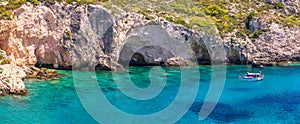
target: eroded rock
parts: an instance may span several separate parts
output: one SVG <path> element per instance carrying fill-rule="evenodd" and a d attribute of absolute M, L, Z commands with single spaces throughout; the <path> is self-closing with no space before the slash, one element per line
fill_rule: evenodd
<path fill-rule="evenodd" d="M 169 66 L 191 66 L 196 65 L 198 64 L 189 60 L 183 59 L 185 58 L 177 57 L 172 57 L 174 58 L 169 58 L 164 65 Z"/>
<path fill-rule="evenodd" d="M 28 70 L 27 68 L 26 75 L 27 73 L 26 78 L 31 78 L 45 80 L 50 80 L 59 78 L 63 76 L 65 76 L 65 75 L 57 73 L 57 71 L 55 70 L 53 70 L 45 68 L 37 68 L 32 66 L 32 68 L 31 66 Z"/>
<path fill-rule="evenodd" d="M 26 75 L 22 68 L 19 67 L 15 65 L 11 64 L 3 64 L 5 65 L 0 65 L 0 95 L 4 96 L 5 95 L 15 94 L 16 95 L 27 95 L 28 93 L 27 89 L 26 89 L 24 84 L 22 80 Z"/>

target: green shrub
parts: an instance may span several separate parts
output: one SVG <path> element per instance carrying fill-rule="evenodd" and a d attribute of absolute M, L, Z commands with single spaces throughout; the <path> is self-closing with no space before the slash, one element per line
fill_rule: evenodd
<path fill-rule="evenodd" d="M 205 27 L 211 25 L 212 23 L 210 20 L 204 17 L 192 16 L 194 17 L 189 18 L 191 19 L 191 23 L 194 25 L 196 25 L 200 27 Z"/>
<path fill-rule="evenodd" d="M 41 3 L 39 0 L 28 0 L 28 2 L 30 2 L 35 5 L 37 5 Z"/>
<path fill-rule="evenodd" d="M 248 16 L 247 15 L 247 20 L 250 21 L 254 18 L 255 15 L 256 17 L 256 13 L 254 12 L 250 12 Z"/>
<path fill-rule="evenodd" d="M 291 27 L 295 25 L 300 26 L 300 22 L 298 18 L 297 20 L 297 18 L 293 16 L 288 16 L 290 17 L 286 17 L 285 20 L 282 21 L 285 21 L 287 26 Z"/>
<path fill-rule="evenodd" d="M 166 16 L 165 19 L 170 22 L 173 22 L 174 21 L 172 17 L 168 16 Z"/>
<path fill-rule="evenodd" d="M 155 19 L 155 17 L 151 15 L 147 14 L 145 14 L 145 19 L 147 20 L 151 20 Z"/>
<path fill-rule="evenodd" d="M 6 7 L 7 10 L 13 10 L 18 8 L 22 6 L 22 4 L 26 2 L 26 0 L 17 0 L 15 1 L 9 1 L 9 3 Z"/>
<path fill-rule="evenodd" d="M 252 34 L 253 33 L 249 30 L 245 30 L 245 33 L 249 38 Z"/>
<path fill-rule="evenodd" d="M 245 33 L 241 30 L 238 30 L 235 35 L 238 37 L 245 39 L 246 37 Z"/>
<path fill-rule="evenodd" d="M 269 29 L 263 29 L 256 31 L 250 35 L 248 36 L 251 38 L 259 38 L 259 36 L 265 32 L 269 31 Z"/>
<path fill-rule="evenodd" d="M 10 61 L 6 59 L 5 59 L 1 61 L 1 65 L 8 64 L 10 64 Z"/>
<path fill-rule="evenodd" d="M 229 24 L 224 24 L 224 32 L 227 33 L 232 32 L 235 28 L 233 25 Z"/>
<path fill-rule="evenodd" d="M 226 33 L 232 32 L 235 28 L 233 25 L 225 23 L 226 24 L 220 23 L 218 25 L 217 23 L 218 30 L 221 31 L 225 32 Z"/>
<path fill-rule="evenodd" d="M 71 0 L 66 0 L 66 1 L 67 4 L 71 4 L 75 1 Z M 78 0 L 81 2 L 83 1 Z M 77 3 L 77 0 L 76 1 Z"/>
<path fill-rule="evenodd" d="M 266 32 L 270 31 L 270 29 L 261 29 L 261 32 Z"/>
<path fill-rule="evenodd" d="M 65 38 L 67 39 L 71 39 L 72 37 L 72 33 L 69 31 L 65 31 Z"/>
<path fill-rule="evenodd" d="M 226 15 L 222 17 L 221 20 L 221 21 L 226 22 L 234 22 L 235 20 L 235 18 L 234 17 L 229 15 Z"/>
<path fill-rule="evenodd" d="M 4 59 L 3 58 L 2 54 L 1 56 L 0 54 L 0 60 Z"/>
<path fill-rule="evenodd" d="M 1 13 L 1 18 L 8 19 L 6 20 L 11 20 L 11 17 L 12 13 L 10 11 L 6 11 Z"/>
<path fill-rule="evenodd" d="M 274 8 L 277 9 L 285 9 L 285 7 L 283 3 L 279 2 L 275 3 L 274 4 Z"/>
<path fill-rule="evenodd" d="M 178 17 L 174 19 L 174 22 L 177 24 L 185 25 L 186 23 L 185 19 L 180 17 Z"/>
<path fill-rule="evenodd" d="M 260 35 L 264 33 L 261 31 L 255 31 L 253 34 L 253 38 L 259 38 Z"/>
<path fill-rule="evenodd" d="M 228 10 L 223 9 L 217 5 L 213 4 L 214 5 L 210 5 L 204 8 L 204 9 L 206 13 L 206 14 L 217 17 L 221 17 L 225 15 L 226 14 L 228 14 Z"/>
<path fill-rule="evenodd" d="M 152 13 L 152 11 L 145 9 L 140 9 L 142 10 L 138 10 L 137 13 L 141 14 L 146 15 L 150 13 Z"/>

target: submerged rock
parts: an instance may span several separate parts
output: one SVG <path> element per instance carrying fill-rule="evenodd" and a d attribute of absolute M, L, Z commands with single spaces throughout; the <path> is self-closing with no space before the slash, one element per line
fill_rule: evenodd
<path fill-rule="evenodd" d="M 214 109 L 210 115 L 209 114 L 208 118 L 218 121 L 225 122 L 231 122 L 235 121 L 239 119 L 243 119 L 250 118 L 252 114 L 253 113 L 245 110 L 240 110 L 236 108 L 233 106 L 227 104 L 221 103 L 217 103 L 216 107 Z M 191 106 L 190 111 L 191 111 L 197 114 L 199 114 L 199 112 L 203 104 L 202 102 L 196 102 Z"/>
<path fill-rule="evenodd" d="M 44 80 L 48 80 L 55 79 L 60 77 L 65 76 L 65 75 L 57 73 L 57 71 L 55 70 L 50 70 L 46 68 L 42 68 L 30 67 L 28 70 L 27 68 L 26 75 L 27 73 L 26 78 L 34 78 Z"/>
<path fill-rule="evenodd" d="M 267 95 L 257 98 L 250 99 L 250 100 L 242 104 L 246 104 L 250 106 L 249 107 L 253 106 L 258 107 L 264 107 L 266 106 L 271 107 L 274 109 L 280 109 L 289 112 L 293 112 L 297 110 L 297 108 L 300 104 L 300 92 L 284 92 L 280 94 L 277 94 Z"/>

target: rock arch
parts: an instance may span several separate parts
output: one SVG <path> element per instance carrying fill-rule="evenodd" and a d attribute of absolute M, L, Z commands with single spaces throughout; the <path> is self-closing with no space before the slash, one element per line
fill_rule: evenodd
<path fill-rule="evenodd" d="M 130 62 L 132 57 L 135 53 L 139 53 L 143 56 L 146 65 L 162 65 L 168 59 L 174 57 L 181 57 L 188 60 L 195 60 L 195 53 L 191 47 L 190 41 L 186 41 L 186 37 L 181 37 L 181 33 L 175 32 L 169 28 L 165 28 L 158 24 L 150 24 L 142 26 L 135 29 L 128 33 L 127 37 L 121 45 L 120 52 L 118 60 L 119 63 L 124 66 L 128 66 Z"/>
<path fill-rule="evenodd" d="M 124 58 L 127 57 L 128 52 L 125 51 L 130 51 L 131 48 L 125 48 L 121 51 L 119 63 L 126 66 L 128 64 L 132 66 L 147 65 L 162 65 L 166 62 L 168 58 L 171 58 L 175 56 L 168 50 L 162 47 L 153 45 L 149 45 L 151 46 L 147 46 L 143 47 L 135 52 L 133 54 L 131 58 Z M 127 60 L 131 59 L 130 60 L 130 61 Z"/>

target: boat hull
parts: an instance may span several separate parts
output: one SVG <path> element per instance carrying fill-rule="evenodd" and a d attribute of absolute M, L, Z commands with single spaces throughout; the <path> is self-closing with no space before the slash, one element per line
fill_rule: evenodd
<path fill-rule="evenodd" d="M 240 81 L 250 81 L 254 82 L 255 81 L 262 81 L 264 79 L 261 77 L 256 77 L 250 78 L 246 77 L 242 77 L 238 79 L 240 79 Z"/>

